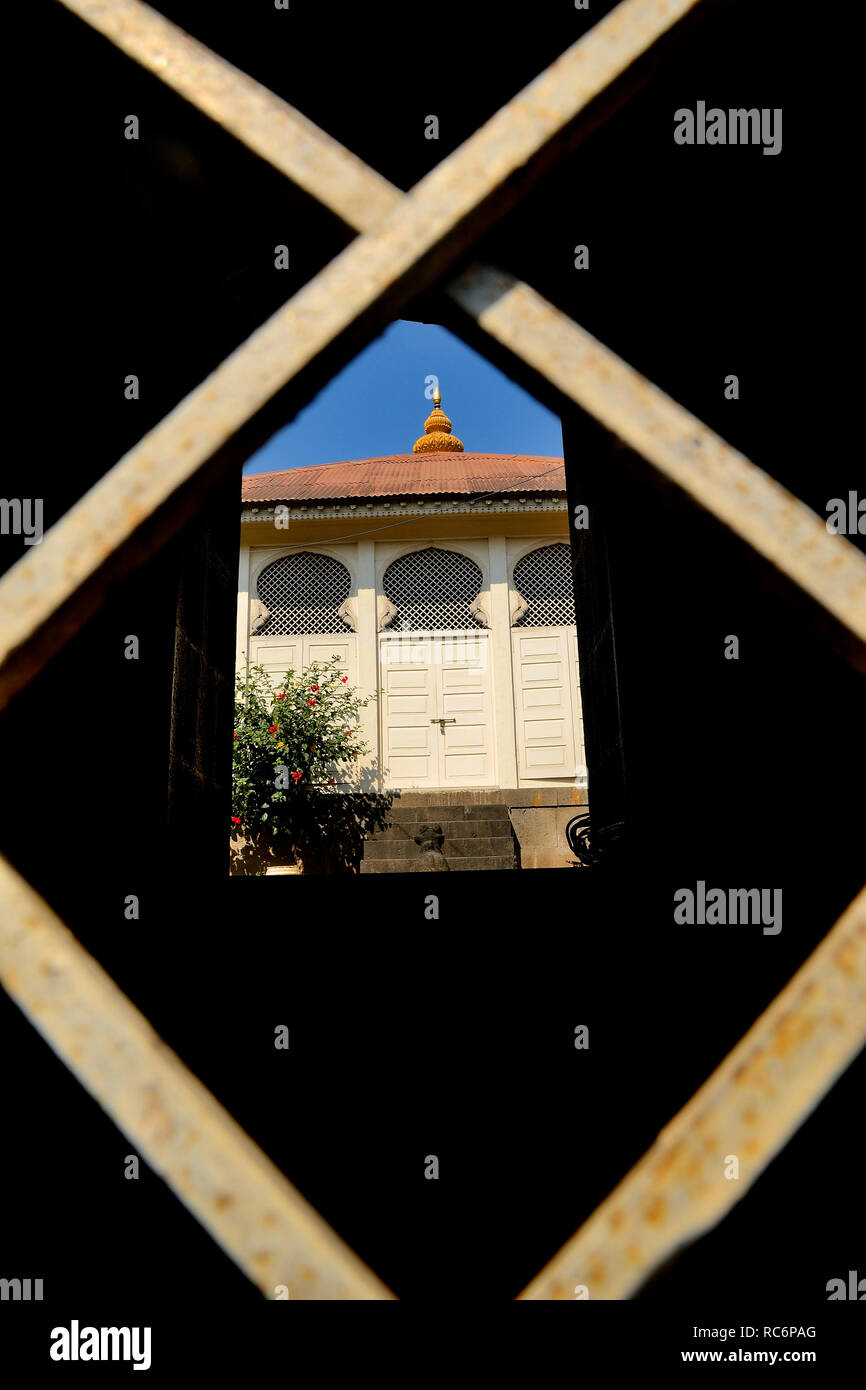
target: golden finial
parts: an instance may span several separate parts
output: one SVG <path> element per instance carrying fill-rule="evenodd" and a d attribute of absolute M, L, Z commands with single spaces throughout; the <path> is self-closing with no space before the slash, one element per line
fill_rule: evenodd
<path fill-rule="evenodd" d="M 425 423 L 425 434 L 414 443 L 413 452 L 464 452 L 463 443 L 451 434 L 452 422 L 441 409 L 441 393 L 437 385 L 433 393 L 434 408 Z"/>

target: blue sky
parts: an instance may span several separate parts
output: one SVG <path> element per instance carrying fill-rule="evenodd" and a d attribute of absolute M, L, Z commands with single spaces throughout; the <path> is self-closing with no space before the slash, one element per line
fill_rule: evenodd
<path fill-rule="evenodd" d="M 425 395 L 427 376 L 438 376 L 443 406 L 467 452 L 562 455 L 560 419 L 457 338 L 439 326 L 397 320 L 345 368 L 287 427 L 277 433 L 245 464 L 244 473 L 258 473 L 352 459 L 410 453 L 433 403 Z"/>

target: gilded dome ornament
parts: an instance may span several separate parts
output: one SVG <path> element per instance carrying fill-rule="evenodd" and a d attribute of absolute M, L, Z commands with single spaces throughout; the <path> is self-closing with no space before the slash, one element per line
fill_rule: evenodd
<path fill-rule="evenodd" d="M 414 443 L 413 452 L 464 452 L 463 442 L 451 434 L 452 422 L 441 409 L 441 394 L 437 386 L 433 394 L 434 408 L 425 423 L 425 434 Z"/>

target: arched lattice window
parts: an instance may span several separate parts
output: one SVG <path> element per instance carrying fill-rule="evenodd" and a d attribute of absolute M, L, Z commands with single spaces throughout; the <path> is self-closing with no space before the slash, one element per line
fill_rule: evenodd
<path fill-rule="evenodd" d="M 388 567 L 383 578 L 384 594 L 398 610 L 389 627 L 396 629 L 403 627 L 428 630 L 473 628 L 482 624 L 471 612 L 470 607 L 482 588 L 483 578 L 481 570 L 470 558 L 454 552 L 430 548 L 402 555 Z"/>
<path fill-rule="evenodd" d="M 575 623 L 575 614 L 570 550 L 567 544 L 555 544 L 534 549 L 520 559 L 514 567 L 514 587 L 529 606 L 513 626 L 528 627 L 571 625 Z"/>
<path fill-rule="evenodd" d="M 347 626 L 339 615 L 339 609 L 351 592 L 351 579 L 348 569 L 334 558 L 320 553 L 301 552 L 282 557 L 267 566 L 258 578 L 258 595 L 271 614 L 259 631 L 258 636 L 279 635 L 323 634 L 347 631 Z"/>

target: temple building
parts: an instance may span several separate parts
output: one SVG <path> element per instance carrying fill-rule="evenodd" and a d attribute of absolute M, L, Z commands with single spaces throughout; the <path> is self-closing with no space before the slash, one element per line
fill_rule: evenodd
<path fill-rule="evenodd" d="M 466 452 L 441 407 L 438 389 L 431 413 L 411 453 L 247 475 L 243 481 L 237 644 L 238 669 L 260 663 L 276 677 L 337 653 L 352 684 L 381 695 L 364 710 L 362 727 L 371 751 L 357 770 L 359 789 L 416 792 L 467 793 L 467 801 L 489 800 L 515 807 L 570 807 L 585 800 L 586 777 L 564 468 L 562 458 Z"/>

